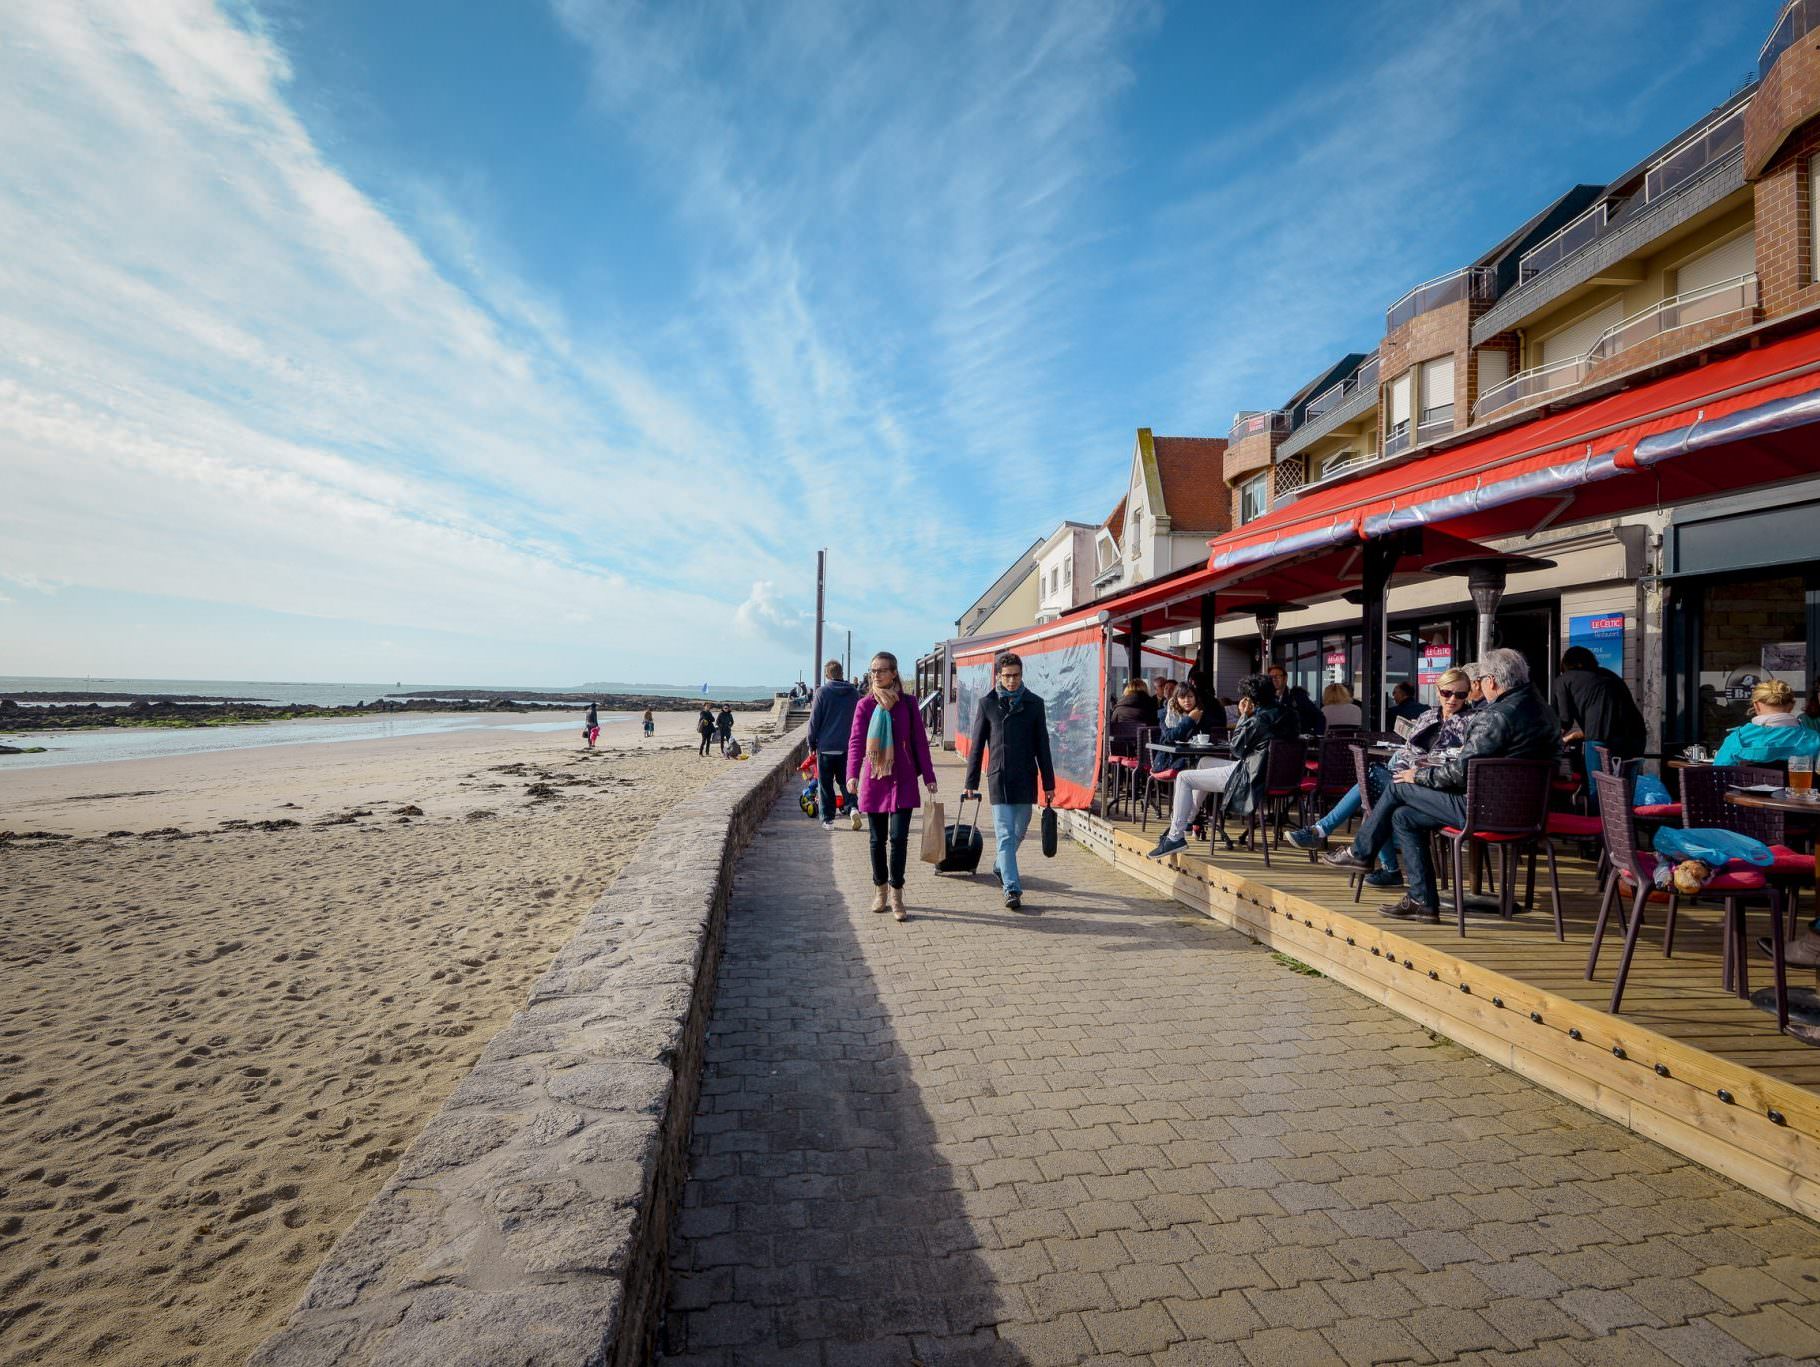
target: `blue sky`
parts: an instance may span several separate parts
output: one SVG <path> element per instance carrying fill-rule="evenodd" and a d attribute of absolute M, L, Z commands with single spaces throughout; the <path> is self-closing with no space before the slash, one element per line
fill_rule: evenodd
<path fill-rule="evenodd" d="M 1270 406 L 1346 351 L 1376 342 L 1384 306 L 1412 284 L 1466 262 L 1571 184 L 1613 176 L 1721 99 L 1749 72 L 1775 6 L 1605 0 L 1185 5 L 716 3 L 114 0 L 67 6 L 0 1 L 0 542 L 0 673 L 564 682 L 598 679 L 773 681 L 807 667 L 815 547 L 831 548 L 829 616 L 864 651 L 925 649 L 1016 552 L 1064 518 L 1099 521 L 1120 493 L 1135 428 L 1218 436 L 1236 408 Z"/>

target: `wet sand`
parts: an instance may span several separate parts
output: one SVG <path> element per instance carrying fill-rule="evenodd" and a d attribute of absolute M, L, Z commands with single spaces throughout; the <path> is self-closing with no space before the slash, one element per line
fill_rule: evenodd
<path fill-rule="evenodd" d="M 476 732 L 329 746 L 294 746 L 34 771 L 0 777 L 0 831 L 59 833 L 75 838 L 0 842 L 0 1363 L 237 1363 L 287 1315 L 322 1254 L 348 1225 L 659 816 L 726 763 L 696 756 L 692 714 L 659 714 L 657 740 L 605 732 L 622 750 L 583 754 L 577 733 Z M 224 822 L 294 822 L 276 829 L 222 829 Z"/>

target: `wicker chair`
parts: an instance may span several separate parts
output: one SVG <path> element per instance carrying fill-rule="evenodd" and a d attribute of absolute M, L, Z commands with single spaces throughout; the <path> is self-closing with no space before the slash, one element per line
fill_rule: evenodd
<path fill-rule="evenodd" d="M 1782 813 L 1726 803 L 1724 797 L 1730 787 L 1786 782 L 1781 769 L 1742 765 L 1738 766 L 1690 766 L 1679 771 L 1685 826 L 1690 829 L 1728 829 L 1759 840 L 1770 848 L 1775 860 L 1764 872 L 1771 883 L 1782 891 L 1787 925 L 1779 931 L 1787 939 L 1798 919 L 1797 906 L 1800 890 L 1815 881 L 1814 855 L 1797 852 L 1787 844 L 1786 818 Z M 1664 956 L 1672 953 L 1675 920 L 1671 912 L 1665 932 Z"/>
<path fill-rule="evenodd" d="M 1108 814 L 1115 817 L 1120 803 L 1135 807 L 1143 776 L 1148 767 L 1146 755 L 1141 746 L 1147 728 L 1140 722 L 1112 722 L 1108 732 L 1108 754 L 1114 786 L 1110 804 L 1114 811 Z"/>
<path fill-rule="evenodd" d="M 1140 809 L 1140 829 L 1147 831 L 1147 823 L 1154 800 L 1160 815 L 1172 798 L 1174 781 L 1180 771 L 1181 763 L 1179 757 L 1169 757 L 1165 769 L 1155 769 L 1155 756 L 1149 747 L 1161 733 L 1161 728 L 1145 728 L 1140 733 L 1139 752 L 1147 758 L 1142 774 Z"/>
<path fill-rule="evenodd" d="M 1312 767 L 1313 784 L 1306 788 L 1308 805 L 1317 815 L 1323 814 L 1351 789 L 1355 781 L 1352 752 L 1358 741 L 1358 728 L 1342 727 L 1330 728 L 1322 737 L 1317 759 Z"/>
<path fill-rule="evenodd" d="M 1564 924 L 1555 849 L 1546 829 L 1555 769 L 1551 761 L 1505 758 L 1482 758 L 1468 761 L 1464 825 L 1443 827 L 1441 838 L 1450 844 L 1455 910 L 1461 936 L 1466 932 L 1464 883 L 1466 845 L 1475 840 L 1495 849 L 1499 857 L 1500 913 L 1507 919 L 1513 915 L 1515 873 L 1520 854 L 1527 851 L 1529 859 L 1525 904 L 1533 903 L 1537 850 L 1547 853 L 1557 940 L 1565 941 Z"/>
<path fill-rule="evenodd" d="M 1245 830 L 1240 838 L 1253 850 L 1262 851 L 1266 867 L 1270 866 L 1270 840 L 1257 840 L 1267 812 L 1275 823 L 1274 839 L 1280 844 L 1283 823 L 1289 804 L 1303 802 L 1308 743 L 1300 739 L 1277 739 L 1266 742 L 1262 792 L 1259 801 L 1247 815 Z"/>
<path fill-rule="evenodd" d="M 1608 1008 L 1617 1014 L 1649 900 L 1665 895 L 1654 888 L 1654 874 L 1661 857 L 1639 848 L 1630 785 L 1625 777 L 1597 772 L 1592 777 L 1614 874 L 1601 901 L 1585 975 L 1589 981 L 1594 977 L 1607 925 L 1621 888 L 1635 891 L 1626 926 L 1623 949 Z M 1745 915 L 1747 903 L 1767 903 L 1771 913 L 1775 1004 L 1779 1031 L 1785 1031 L 1788 1023 L 1787 981 L 1781 930 L 1781 892 L 1758 870 L 1722 871 L 1705 885 L 1698 897 L 1722 899 L 1724 907 L 1722 984 L 1743 998 L 1749 996 Z M 1674 917 L 1681 897 L 1672 890 L 1666 893 L 1669 919 Z"/>

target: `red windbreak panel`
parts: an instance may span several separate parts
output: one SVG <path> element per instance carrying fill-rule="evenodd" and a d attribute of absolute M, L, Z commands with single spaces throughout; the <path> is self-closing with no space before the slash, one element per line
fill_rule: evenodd
<path fill-rule="evenodd" d="M 1102 635 L 1097 623 L 1024 642 L 1002 641 L 975 652 L 956 651 L 956 747 L 965 757 L 971 754 L 973 725 L 980 699 L 991 689 L 994 660 L 1007 649 L 1014 650 L 1023 661 L 1025 686 L 1044 699 L 1057 782 L 1057 806 L 1084 810 L 1091 801 L 1097 785 L 1100 738 Z"/>

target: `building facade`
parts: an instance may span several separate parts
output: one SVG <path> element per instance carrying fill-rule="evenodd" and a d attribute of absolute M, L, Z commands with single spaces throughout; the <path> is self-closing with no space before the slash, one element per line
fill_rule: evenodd
<path fill-rule="evenodd" d="M 1409 290 L 1387 309 L 1384 331 L 1370 349 L 1353 350 L 1279 407 L 1237 415 L 1221 472 L 1235 527 L 1406 462 L 1413 469 L 1499 432 L 1548 434 L 1552 420 L 1593 403 L 1820 326 L 1820 45 L 1820 0 L 1792 0 L 1779 11 L 1756 76 L 1607 184 L 1574 184 L 1477 260 Z M 1806 694 L 1814 682 L 1807 655 L 1820 630 L 1820 481 L 1559 527 L 1543 514 L 1525 535 L 1493 540 L 1496 549 L 1549 559 L 1553 567 L 1513 574 L 1495 620 L 1498 642 L 1522 650 L 1545 685 L 1566 645 L 1584 644 L 1630 681 L 1661 744 L 1709 743 L 1745 718 L 1749 685 L 1773 675 Z M 1427 575 L 1391 586 L 1386 683 L 1405 679 L 1421 687 L 1474 652 L 1474 612 L 1462 579 Z M 1340 599 L 1281 613 L 1272 653 L 1303 686 L 1360 680 L 1361 631 L 1355 606 Z M 1216 629 L 1221 684 L 1258 662 L 1256 622 L 1238 616 Z"/>

